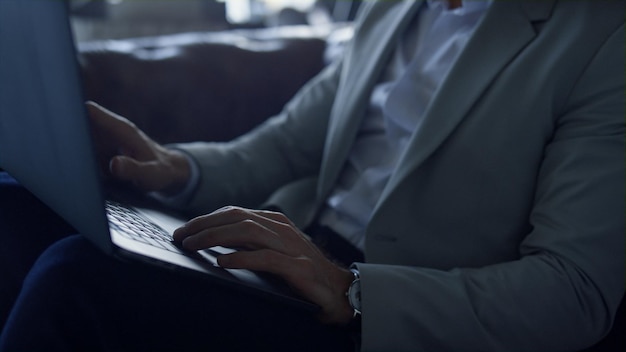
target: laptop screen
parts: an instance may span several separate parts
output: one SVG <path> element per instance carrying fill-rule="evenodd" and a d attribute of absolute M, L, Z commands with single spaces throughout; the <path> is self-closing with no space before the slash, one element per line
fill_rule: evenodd
<path fill-rule="evenodd" d="M 114 228 L 113 233 L 119 247 L 113 245 L 105 210 L 105 204 L 81 87 L 80 72 L 69 22 L 66 2 L 61 0 L 0 0 L 0 165 L 34 194 L 108 254 L 116 253 L 152 263 L 157 262 L 168 268 L 190 269 L 218 282 L 259 294 L 267 295 L 314 312 L 318 307 L 295 296 L 284 284 L 266 280 L 247 270 L 230 270 L 214 267 L 211 261 L 199 253 L 186 254 L 176 251 L 172 252 L 129 240 Z"/>
<path fill-rule="evenodd" d="M 0 165 L 28 189 L 104 250 L 110 252 L 111 244 L 103 206 L 104 202 L 90 136 L 89 124 L 84 106 L 77 58 L 69 22 L 66 2 L 59 0 L 0 0 Z"/>

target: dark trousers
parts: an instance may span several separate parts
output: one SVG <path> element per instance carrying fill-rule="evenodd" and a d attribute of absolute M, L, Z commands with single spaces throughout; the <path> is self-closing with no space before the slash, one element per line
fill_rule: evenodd
<path fill-rule="evenodd" d="M 65 222 L 25 189 L 6 173 L 0 171 L 0 290 L 0 331 L 1 331 L 11 308 L 18 295 L 23 280 L 40 254 L 53 243 L 70 234 L 75 233 L 72 227 Z"/>
<path fill-rule="evenodd" d="M 80 235 L 68 236 L 74 231 L 5 174 L 0 181 L 0 199 L 2 214 L 0 218 L 0 238 L 3 321 L 9 306 L 13 307 L 0 337 L 0 351 L 71 350 L 194 350 L 346 351 L 354 349 L 352 337 L 344 328 L 321 325 L 312 313 L 302 311 L 263 297 L 237 291 L 194 276 L 188 276 L 133 262 L 124 262 L 105 256 Z"/>

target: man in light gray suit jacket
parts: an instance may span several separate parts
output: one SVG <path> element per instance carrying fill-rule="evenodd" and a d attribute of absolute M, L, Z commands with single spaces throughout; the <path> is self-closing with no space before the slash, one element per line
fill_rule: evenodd
<path fill-rule="evenodd" d="M 624 291 L 625 264 L 624 115 L 624 1 L 537 1 L 496 1 L 486 4 L 471 22 L 449 67 L 432 88 L 425 103 L 419 104 L 418 86 L 431 74 L 407 62 L 394 74 L 394 63 L 411 37 L 426 41 L 419 33 L 427 21 L 419 15 L 438 1 L 385 1 L 365 3 L 355 25 L 355 36 L 341 60 L 331 65 L 299 92 L 281 113 L 247 135 L 229 143 L 192 143 L 165 148 L 156 144 L 122 118 L 94 104 L 89 105 L 96 126 L 112 150 L 122 145 L 127 155 L 105 154 L 113 175 L 144 190 L 160 192 L 160 197 L 184 194 L 171 202 L 198 216 L 174 234 L 190 250 L 218 245 L 246 247 L 253 249 L 218 258 L 222 266 L 267 271 L 282 277 L 298 292 L 321 307 L 320 319 L 326 324 L 357 325 L 362 351 L 578 350 L 596 343 L 610 328 Z M 331 214 L 343 211 L 331 201 L 359 182 L 362 172 L 345 185 L 348 171 L 372 111 L 373 94 L 386 80 L 405 87 L 395 92 L 390 84 L 387 99 L 398 93 L 398 104 L 419 116 L 395 143 L 395 159 L 369 207 L 361 238 L 347 238 L 364 256 L 363 262 L 353 263 L 351 271 L 327 260 L 302 231 L 321 221 L 345 237 Z M 448 10 L 469 6 L 469 1 L 448 1 Z M 398 107 L 383 105 L 382 114 L 388 118 Z M 416 69 L 421 80 L 405 79 L 408 71 Z M 396 126 L 386 119 L 382 131 L 388 133 Z M 426 53 L 425 63 L 441 62 Z M 281 213 L 247 208 L 279 209 Z M 407 116 L 399 113 L 399 127 Z"/>

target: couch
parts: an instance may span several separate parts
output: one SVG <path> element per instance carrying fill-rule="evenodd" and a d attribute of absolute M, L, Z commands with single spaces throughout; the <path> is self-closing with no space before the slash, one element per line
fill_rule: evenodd
<path fill-rule="evenodd" d="M 214 32 L 189 33 L 143 38 L 86 42 L 78 43 L 79 61 L 81 65 L 86 99 L 92 100 L 128 118 L 160 143 L 167 143 L 202 140 L 211 141 L 229 140 L 244 133 L 280 110 L 298 89 L 338 55 L 342 46 L 352 35 L 350 24 L 330 24 L 321 26 L 288 26 L 258 29 L 243 29 Z"/>

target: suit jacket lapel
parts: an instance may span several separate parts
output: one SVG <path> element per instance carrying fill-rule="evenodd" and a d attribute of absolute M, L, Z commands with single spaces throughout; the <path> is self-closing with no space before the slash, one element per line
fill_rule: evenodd
<path fill-rule="evenodd" d="M 553 6 L 553 1 L 525 3 L 517 2 L 494 1 L 461 55 L 425 112 L 424 121 L 420 130 L 413 135 L 408 147 L 400 161 L 399 166 L 387 185 L 378 205 L 378 209 L 392 191 L 396 189 L 402 181 L 439 147 L 468 113 L 494 79 L 536 35 L 532 22 L 547 20 Z"/>
<path fill-rule="evenodd" d="M 343 68 L 342 81 L 344 85 L 339 91 L 333 111 L 329 127 L 329 133 L 326 143 L 318 190 L 319 199 L 324 199 L 331 189 L 352 146 L 369 101 L 369 95 L 391 53 L 396 46 L 398 38 L 419 8 L 423 1 L 406 0 L 402 2 L 394 1 L 380 1 L 373 4 L 366 21 L 359 28 L 359 37 L 371 38 L 373 40 L 355 40 L 351 51 L 347 52 L 344 63 L 351 63 Z"/>

